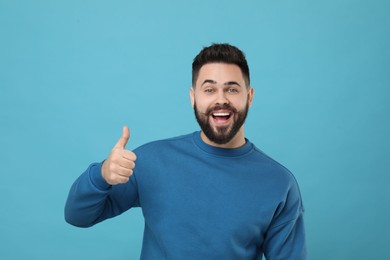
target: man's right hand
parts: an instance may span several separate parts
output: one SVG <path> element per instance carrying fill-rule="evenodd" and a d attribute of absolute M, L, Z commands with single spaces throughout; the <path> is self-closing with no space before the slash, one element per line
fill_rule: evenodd
<path fill-rule="evenodd" d="M 126 183 L 130 180 L 129 179 L 133 173 L 133 169 L 135 168 L 135 164 L 136 156 L 133 152 L 129 150 L 125 150 L 125 147 L 130 137 L 129 127 L 124 126 L 122 130 L 122 135 L 121 137 L 113 148 L 108 158 L 104 162 L 101 169 L 103 177 L 109 185 L 114 185 Z"/>

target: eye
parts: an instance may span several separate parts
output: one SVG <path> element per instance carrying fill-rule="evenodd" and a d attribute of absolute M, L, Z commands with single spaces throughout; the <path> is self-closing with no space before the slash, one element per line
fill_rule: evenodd
<path fill-rule="evenodd" d="M 238 93 L 238 90 L 235 88 L 230 88 L 226 91 L 229 93 Z"/>
<path fill-rule="evenodd" d="M 214 92 L 214 89 L 212 88 L 205 88 L 204 91 L 205 93 L 210 94 Z"/>

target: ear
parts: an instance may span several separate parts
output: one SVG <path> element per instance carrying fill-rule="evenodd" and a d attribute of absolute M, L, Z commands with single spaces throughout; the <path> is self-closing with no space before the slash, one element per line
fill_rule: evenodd
<path fill-rule="evenodd" d="M 193 87 L 191 87 L 190 90 L 190 99 L 192 107 L 194 108 L 195 100 L 195 95 L 194 91 L 195 91 Z"/>
<path fill-rule="evenodd" d="M 254 95 L 254 88 L 252 87 L 251 86 L 248 92 L 248 99 L 249 107 L 251 107 Z"/>

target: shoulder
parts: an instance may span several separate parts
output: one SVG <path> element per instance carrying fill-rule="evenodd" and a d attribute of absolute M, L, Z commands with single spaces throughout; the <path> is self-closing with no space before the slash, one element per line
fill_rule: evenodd
<path fill-rule="evenodd" d="M 285 166 L 281 163 L 270 156 L 254 145 L 254 148 L 252 154 L 259 165 L 258 167 L 261 167 L 263 171 L 267 172 L 269 176 L 272 176 L 272 180 L 273 179 L 277 182 L 283 185 L 283 184 L 292 187 L 297 187 L 297 181 L 295 177 L 291 171 Z"/>
<path fill-rule="evenodd" d="M 295 206 L 297 214 L 304 211 L 301 193 L 299 185 L 297 180 L 293 173 L 289 169 L 279 162 L 272 158 L 261 150 L 258 147 L 254 146 L 253 154 L 262 164 L 258 166 L 261 167 L 263 173 L 266 177 L 262 179 L 262 184 L 266 183 L 266 186 L 271 188 L 268 190 L 270 195 L 274 197 L 279 199 L 280 203 L 278 205 L 284 208 L 287 204 L 288 207 Z"/>
<path fill-rule="evenodd" d="M 191 145 L 192 145 L 193 141 L 192 137 L 193 133 L 189 134 L 168 138 L 166 139 L 157 140 L 149 142 L 140 146 L 133 151 L 136 153 L 151 153 L 158 152 L 160 155 L 162 151 L 167 150 L 167 149 L 172 150 L 173 148 L 178 149 L 181 147 L 184 149 Z"/>

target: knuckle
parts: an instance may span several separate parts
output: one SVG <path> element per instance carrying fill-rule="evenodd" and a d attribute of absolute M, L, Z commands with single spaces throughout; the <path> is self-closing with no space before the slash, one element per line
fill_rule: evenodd
<path fill-rule="evenodd" d="M 133 172 L 131 169 L 130 169 L 126 170 L 126 172 L 124 174 L 124 176 L 128 177 L 132 176 Z"/>
<path fill-rule="evenodd" d="M 113 149 L 115 150 L 112 150 L 111 154 L 113 158 L 117 158 L 121 156 L 122 154 L 121 150 L 117 149 Z"/>
<path fill-rule="evenodd" d="M 131 170 L 135 168 L 135 163 L 133 161 L 130 165 L 130 168 Z"/>

